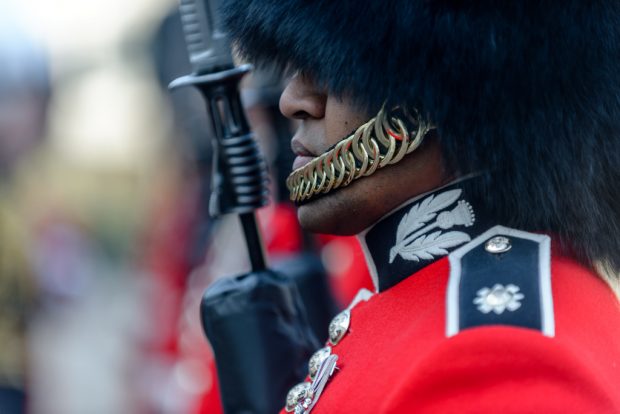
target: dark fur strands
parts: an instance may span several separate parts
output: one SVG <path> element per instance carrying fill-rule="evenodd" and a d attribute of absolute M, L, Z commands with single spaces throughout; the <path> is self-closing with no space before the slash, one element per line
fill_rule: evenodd
<path fill-rule="evenodd" d="M 460 0 L 223 0 L 227 23 L 243 54 L 253 62 L 274 62 L 282 68 L 288 65 L 310 73 L 333 93 L 351 95 L 361 107 L 374 112 L 384 101 L 419 108 L 436 123 L 446 161 L 456 172 L 489 171 L 482 186 L 475 188 L 493 210 L 503 213 L 504 225 L 553 233 L 586 265 L 601 260 L 620 270 L 620 2 L 569 0 L 484 0 L 474 1 Z"/>

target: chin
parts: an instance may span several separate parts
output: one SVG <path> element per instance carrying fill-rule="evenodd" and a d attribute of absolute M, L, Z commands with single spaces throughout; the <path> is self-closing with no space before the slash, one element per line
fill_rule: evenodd
<path fill-rule="evenodd" d="M 347 188 L 320 198 L 300 206 L 297 213 L 300 224 L 302 228 L 313 233 L 317 233 L 348 236 L 358 234 L 373 223 L 374 214 L 372 214 L 365 209 L 366 204 L 358 202 L 350 196 L 351 191 Z"/>
<path fill-rule="evenodd" d="M 299 207 L 298 218 L 302 228 L 312 232 L 339 235 L 353 235 L 362 232 L 388 213 L 409 199 L 438 187 L 447 182 L 444 178 L 448 178 L 443 169 L 440 150 L 436 140 L 426 141 L 424 145 L 397 164 L 388 166 L 372 175 L 356 180 L 348 186 L 334 191 Z"/>

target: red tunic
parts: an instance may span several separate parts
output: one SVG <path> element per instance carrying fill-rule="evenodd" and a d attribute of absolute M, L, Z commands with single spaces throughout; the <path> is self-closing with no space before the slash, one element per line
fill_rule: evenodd
<path fill-rule="evenodd" d="M 511 326 L 490 326 L 467 329 L 450 338 L 445 335 L 445 296 L 449 272 L 449 261 L 443 258 L 389 289 L 352 308 L 349 332 L 332 350 L 338 357 L 337 368 L 311 413 L 484 413 L 488 412 L 521 413 L 620 413 L 620 307 L 617 299 L 607 285 L 593 274 L 569 259 L 558 257 L 552 259 L 552 284 L 556 329 L 555 337 L 546 337 L 539 331 Z"/>

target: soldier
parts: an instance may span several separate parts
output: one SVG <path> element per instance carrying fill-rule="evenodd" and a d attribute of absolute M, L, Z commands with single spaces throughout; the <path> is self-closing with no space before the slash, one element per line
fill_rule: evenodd
<path fill-rule="evenodd" d="M 620 3 L 599 1 L 584 3 L 579 0 L 538 2 L 355 0 L 225 0 L 223 6 L 228 26 L 243 57 L 256 62 L 271 62 L 294 72 L 279 102 L 283 114 L 300 122 L 291 146 L 297 155 L 288 183 L 302 226 L 316 232 L 359 235 L 377 292 L 363 292 L 329 325 L 329 342 L 310 359 L 308 378 L 290 391 L 284 411 L 297 413 L 486 412 L 620 412 L 620 307 L 613 289 L 618 287 L 620 253 L 620 74 Z"/>

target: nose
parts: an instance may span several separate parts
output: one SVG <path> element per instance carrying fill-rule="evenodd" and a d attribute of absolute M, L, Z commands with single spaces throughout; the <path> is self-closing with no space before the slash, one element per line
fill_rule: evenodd
<path fill-rule="evenodd" d="M 320 90 L 312 80 L 307 76 L 301 74 L 297 74 L 291 78 L 281 95 L 279 105 L 280 110 L 283 115 L 290 119 L 305 120 L 310 118 L 319 119 L 323 118 L 325 114 L 325 108 L 327 97 L 326 93 Z"/>

